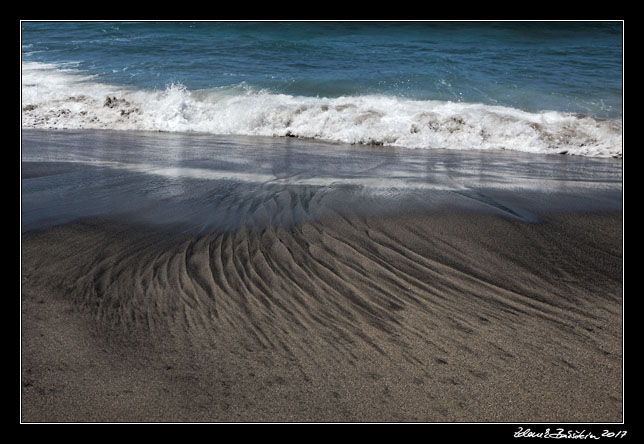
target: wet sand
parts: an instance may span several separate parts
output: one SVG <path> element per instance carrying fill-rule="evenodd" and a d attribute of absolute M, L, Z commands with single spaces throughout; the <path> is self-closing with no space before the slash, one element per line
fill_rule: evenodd
<path fill-rule="evenodd" d="M 23 133 L 21 316 L 22 421 L 29 422 L 159 421 L 174 422 L 618 422 L 622 420 L 622 248 L 621 161 L 496 153 L 432 152 L 335 145 L 287 139 L 215 138 L 211 136 L 102 132 L 28 131 Z"/>

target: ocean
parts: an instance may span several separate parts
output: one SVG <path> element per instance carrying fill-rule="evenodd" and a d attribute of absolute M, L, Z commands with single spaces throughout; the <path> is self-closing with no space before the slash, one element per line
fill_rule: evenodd
<path fill-rule="evenodd" d="M 619 22 L 143 22 L 26 22 L 21 23 L 22 67 L 22 128 L 128 130 L 200 133 L 218 135 L 292 137 L 343 143 L 423 149 L 505 150 L 601 157 L 622 157 L 623 59 L 623 25 Z"/>

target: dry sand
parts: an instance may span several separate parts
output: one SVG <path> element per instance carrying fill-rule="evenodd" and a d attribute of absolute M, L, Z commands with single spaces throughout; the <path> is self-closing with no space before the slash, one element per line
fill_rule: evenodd
<path fill-rule="evenodd" d="M 533 196 L 510 209 L 507 198 L 493 209 L 464 204 L 426 208 L 411 205 L 401 209 L 391 196 L 378 197 L 378 209 L 390 205 L 395 211 L 361 211 L 329 187 L 283 186 L 266 195 L 266 187 L 256 187 L 259 198 L 248 203 L 225 201 L 235 221 L 192 229 L 178 223 L 152 223 L 112 214 L 92 214 L 22 230 L 21 416 L 24 422 L 164 421 L 325 422 L 618 422 L 622 420 L 622 212 L 614 209 L 548 210 Z M 34 163 L 23 177 L 23 217 L 40 204 L 25 181 L 76 173 Z M 487 193 L 485 203 L 500 202 L 502 197 Z M 533 218 L 520 217 L 527 210 Z"/>

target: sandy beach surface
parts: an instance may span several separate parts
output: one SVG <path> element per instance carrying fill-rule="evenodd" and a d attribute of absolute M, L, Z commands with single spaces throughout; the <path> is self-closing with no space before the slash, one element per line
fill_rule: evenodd
<path fill-rule="evenodd" d="M 288 138 L 254 138 L 138 132 L 22 130 L 21 275 L 21 419 L 30 422 L 622 422 L 623 229 L 621 160 L 492 152 L 413 150 L 331 144 Z"/>

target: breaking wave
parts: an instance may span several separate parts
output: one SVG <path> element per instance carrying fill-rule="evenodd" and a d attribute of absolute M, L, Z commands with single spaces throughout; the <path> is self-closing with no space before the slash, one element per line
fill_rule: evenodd
<path fill-rule="evenodd" d="M 591 116 L 550 111 L 528 112 L 513 108 L 480 104 L 411 99 L 381 95 L 363 95 L 332 98 L 293 96 L 255 88 L 245 83 L 224 87 L 191 91 L 181 84 L 168 85 L 164 90 L 143 90 L 100 83 L 95 77 L 69 67 L 33 62 L 22 62 L 22 127 L 27 128 L 138 130 L 177 132 L 198 132 L 215 134 L 310 138 L 344 143 L 394 146 L 406 148 L 480 150 L 494 149 L 604 157 L 622 157 L 622 119 L 599 119 Z"/>

